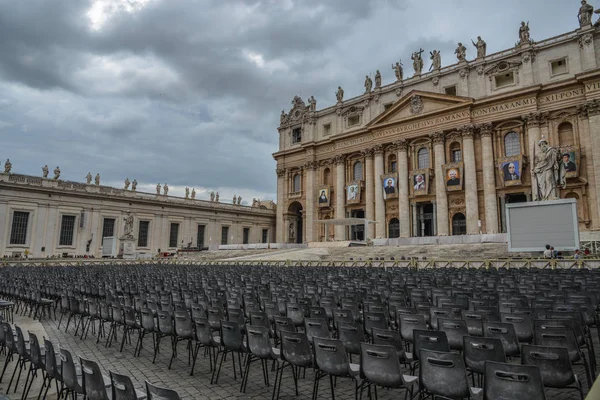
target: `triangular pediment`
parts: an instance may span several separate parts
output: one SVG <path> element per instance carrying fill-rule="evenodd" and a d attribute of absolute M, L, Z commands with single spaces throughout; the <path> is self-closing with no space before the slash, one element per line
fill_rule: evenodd
<path fill-rule="evenodd" d="M 468 106 L 475 101 L 471 98 L 428 92 L 413 90 L 397 101 L 393 106 L 370 122 L 367 127 L 386 124 L 436 113 L 452 109 Z"/>

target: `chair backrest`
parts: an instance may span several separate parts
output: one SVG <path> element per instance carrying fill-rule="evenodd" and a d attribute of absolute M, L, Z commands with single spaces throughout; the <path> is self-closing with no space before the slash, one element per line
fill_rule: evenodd
<path fill-rule="evenodd" d="M 281 333 L 281 357 L 291 363 L 292 365 L 304 367 L 311 367 L 313 364 L 313 358 L 309 340 L 305 333 L 287 332 L 285 331 Z"/>
<path fill-rule="evenodd" d="M 271 324 L 269 320 L 269 318 L 267 314 L 261 311 L 251 311 L 250 313 L 249 311 L 250 324 L 256 326 L 263 326 L 270 330 L 271 328 Z"/>
<path fill-rule="evenodd" d="M 146 394 L 148 400 L 181 400 L 177 392 L 171 389 L 155 386 L 146 381 Z"/>
<path fill-rule="evenodd" d="M 153 311 L 149 308 L 142 308 L 140 313 L 141 315 L 141 325 L 144 330 L 149 331 L 154 331 L 155 329 L 155 319 Z"/>
<path fill-rule="evenodd" d="M 401 335 L 402 339 L 412 344 L 414 340 L 413 333 L 414 330 L 427 330 L 427 326 L 425 316 L 421 314 L 398 314 L 398 322 Z"/>
<path fill-rule="evenodd" d="M 30 331 L 28 332 L 29 336 L 30 352 L 31 361 L 35 367 L 43 367 L 43 362 L 41 353 L 40 344 L 36 335 Z"/>
<path fill-rule="evenodd" d="M 528 343 L 532 341 L 533 337 L 533 322 L 530 315 L 524 314 L 501 313 L 501 323 L 511 323 L 514 327 L 517 338 L 519 342 L 524 342 Z"/>
<path fill-rule="evenodd" d="M 245 348 L 243 344 L 243 334 L 241 330 L 240 326 L 237 322 L 231 321 L 221 321 L 221 339 L 223 346 L 230 350 L 238 352 L 244 352 Z"/>
<path fill-rule="evenodd" d="M 465 365 L 462 357 L 459 353 L 441 352 L 421 349 L 419 356 L 420 361 L 419 376 L 420 386 L 426 389 L 429 393 L 455 399 L 470 397 L 470 391 L 466 373 Z"/>
<path fill-rule="evenodd" d="M 466 321 L 458 319 L 452 319 L 438 318 L 438 329 L 446 333 L 448 340 L 449 345 L 452 350 L 463 350 L 463 336 L 468 336 L 469 334 L 467 326 Z"/>
<path fill-rule="evenodd" d="M 558 388 L 565 387 L 575 382 L 575 378 L 570 359 L 568 349 L 561 347 L 538 346 L 532 345 L 523 345 L 521 351 L 521 364 L 526 365 L 536 365 L 540 370 L 544 386 Z"/>
<path fill-rule="evenodd" d="M 274 323 L 275 331 L 278 337 L 280 337 L 282 332 L 286 331 L 287 332 L 296 332 L 296 327 L 291 319 L 287 317 L 275 316 L 273 320 L 274 320 Z"/>
<path fill-rule="evenodd" d="M 158 328 L 161 333 L 167 335 L 172 335 L 174 332 L 172 314 L 168 311 L 161 311 L 163 310 L 157 312 L 158 324 Z"/>
<path fill-rule="evenodd" d="M 103 378 L 97 363 L 80 357 L 80 361 L 82 373 L 82 386 L 85 396 L 90 400 L 108 400 L 109 398 L 107 394 Z"/>
<path fill-rule="evenodd" d="M 271 342 L 269 336 L 269 329 L 263 326 L 256 326 L 250 325 L 246 327 L 248 343 L 249 351 L 254 355 L 262 359 L 274 359 L 274 353 L 272 349 Z"/>
<path fill-rule="evenodd" d="M 194 304 L 191 304 L 191 316 L 193 320 L 195 320 L 199 318 L 206 318 L 207 316 L 206 308 L 199 304 L 195 303 L 192 303 Z"/>
<path fill-rule="evenodd" d="M 227 309 L 228 321 L 238 322 L 237 323 L 241 326 L 245 325 L 245 318 L 244 311 L 240 308 L 229 308 Z"/>
<path fill-rule="evenodd" d="M 110 371 L 112 398 L 111 400 L 137 400 L 137 394 L 135 389 L 131 380 L 128 376 L 115 373 Z"/>
<path fill-rule="evenodd" d="M 187 310 L 185 311 L 175 311 L 174 315 L 175 325 L 175 331 L 176 335 L 182 338 L 193 338 L 194 332 L 194 328 L 193 323 L 189 315 Z"/>
<path fill-rule="evenodd" d="M 306 318 L 304 322 L 305 322 L 305 331 L 309 341 L 312 341 L 312 337 L 318 337 L 329 338 L 331 337 L 326 319 L 322 318 Z"/>
<path fill-rule="evenodd" d="M 67 349 L 60 348 L 61 366 L 61 373 L 62 379 L 66 387 L 74 391 L 78 386 L 79 382 L 78 381 L 76 368 L 75 363 L 71 354 Z"/>
<path fill-rule="evenodd" d="M 59 378 L 59 371 L 54 348 L 52 342 L 44 338 L 45 358 L 45 370 L 47 375 L 54 378 Z"/>
<path fill-rule="evenodd" d="M 581 355 L 578 343 L 574 333 L 572 329 L 568 328 L 552 326 L 546 326 L 540 329 L 535 328 L 534 335 L 534 344 L 540 346 L 562 347 L 567 348 L 572 362 L 576 362 L 580 360 Z"/>
<path fill-rule="evenodd" d="M 453 309 L 451 308 L 431 307 L 429 310 L 430 321 L 430 325 L 434 330 L 438 330 L 438 318 L 452 319 L 454 316 Z"/>
<path fill-rule="evenodd" d="M 6 345 L 7 349 L 13 350 L 15 346 L 15 343 L 11 325 L 10 324 L 6 322 L 2 322 L 1 326 L 0 327 L 4 332 L 4 338 Z"/>
<path fill-rule="evenodd" d="M 418 359 L 421 350 L 429 350 L 441 352 L 449 352 L 450 350 L 447 337 L 445 332 L 438 331 L 434 331 L 418 330 L 415 329 L 413 333 L 414 339 L 414 345 L 413 358 Z"/>
<path fill-rule="evenodd" d="M 24 336 L 20 327 L 16 325 L 15 326 L 15 330 L 17 338 L 16 342 L 16 346 L 17 352 L 20 356 L 26 356 L 26 346 Z M 12 335 L 12 331 L 11 329 L 11 333 Z"/>
<path fill-rule="evenodd" d="M 402 372 L 397 354 L 396 347 L 389 345 L 382 345 L 362 343 L 360 345 L 361 352 L 360 361 L 360 377 L 373 384 L 385 387 L 398 387 L 402 385 Z"/>
<path fill-rule="evenodd" d="M 215 344 L 212 333 L 213 332 L 209 322 L 207 318 L 201 319 L 199 318 L 194 321 L 195 327 L 196 340 L 203 345 L 208 346 L 214 346 Z"/>
<path fill-rule="evenodd" d="M 496 338 L 464 336 L 463 339 L 463 355 L 466 366 L 478 374 L 484 374 L 484 365 L 486 361 L 492 361 L 504 363 L 506 362 L 506 358 L 501 340 Z"/>
<path fill-rule="evenodd" d="M 501 339 L 506 356 L 515 356 L 520 354 L 520 349 L 514 326 L 510 323 L 491 322 L 487 321 L 483 322 L 484 337 L 491 337 Z"/>
<path fill-rule="evenodd" d="M 535 366 L 500 363 L 489 361 L 485 363 L 484 382 L 484 400 L 509 399 L 546 400 L 541 374 L 539 368 Z"/>
<path fill-rule="evenodd" d="M 360 343 L 365 342 L 365 336 L 362 324 L 359 322 L 345 322 L 338 325 L 338 338 L 343 344 L 346 350 L 350 354 L 360 354 Z"/>
<path fill-rule="evenodd" d="M 363 314 L 364 323 L 364 327 L 365 333 L 370 334 L 372 328 L 387 329 L 388 327 L 387 318 L 387 314 L 382 312 L 367 312 Z"/>
<path fill-rule="evenodd" d="M 313 338 L 316 365 L 318 369 L 330 375 L 342 377 L 349 375 L 349 366 L 345 348 L 341 340 L 320 338 Z"/>
<path fill-rule="evenodd" d="M 356 321 L 355 320 L 354 314 L 352 310 L 344 309 L 336 309 L 333 310 L 333 314 L 334 326 L 337 330 L 340 323 L 352 322 Z"/>
<path fill-rule="evenodd" d="M 399 358 L 405 358 L 405 347 L 403 341 L 399 332 L 391 330 L 375 328 L 372 328 L 371 335 L 372 343 L 376 345 L 387 345 L 392 346 L 395 348 Z"/>

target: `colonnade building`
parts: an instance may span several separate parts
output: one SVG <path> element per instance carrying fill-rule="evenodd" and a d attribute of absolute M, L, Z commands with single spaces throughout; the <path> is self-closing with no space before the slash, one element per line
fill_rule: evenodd
<path fill-rule="evenodd" d="M 536 42 L 519 33 L 520 42 L 514 47 L 491 55 L 480 54 L 473 60 L 461 59 L 455 64 L 420 74 L 423 64 L 414 66 L 415 75 L 404 80 L 401 72 L 394 83 L 381 86 L 381 74 L 373 89 L 367 81 L 365 94 L 345 100 L 339 87 L 337 104 L 319 110 L 313 97 L 307 105 L 296 95 L 289 113 L 282 112 L 279 134 L 279 150 L 273 155 L 277 163 L 277 241 L 298 243 L 331 240 L 363 240 L 367 238 L 387 238 L 501 233 L 506 231 L 504 212 L 506 204 L 536 200 L 536 184 L 532 176 L 535 153 L 542 137 L 559 150 L 567 172 L 567 187 L 560 190 L 560 198 L 576 198 L 580 232 L 597 239 L 600 234 L 600 31 L 589 23 L 574 31 Z M 365 230 L 364 226 L 326 226 L 317 221 L 352 218 L 376 221 Z"/>

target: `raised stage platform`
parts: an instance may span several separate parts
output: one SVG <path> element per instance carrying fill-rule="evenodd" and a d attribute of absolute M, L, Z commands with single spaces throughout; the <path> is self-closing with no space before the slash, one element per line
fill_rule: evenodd
<path fill-rule="evenodd" d="M 367 246 L 367 243 L 363 241 L 332 241 L 328 242 L 308 242 L 308 248 L 329 248 L 350 247 L 362 247 Z"/>

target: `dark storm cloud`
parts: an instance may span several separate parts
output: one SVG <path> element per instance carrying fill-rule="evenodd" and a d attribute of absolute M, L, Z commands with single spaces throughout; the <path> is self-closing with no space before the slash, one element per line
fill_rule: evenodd
<path fill-rule="evenodd" d="M 441 49 L 443 65 L 454 63 L 454 49 L 460 40 L 467 46 L 469 59 L 476 53 L 469 40 L 481 34 L 488 43 L 488 52 L 498 51 L 514 45 L 520 20 L 530 20 L 534 39 L 550 37 L 575 28 L 578 4 L 555 0 L 505 1 L 500 8 L 495 1 L 340 0 L 85 0 L 42 0 L 12 1 L 0 0 L 0 134 L 3 144 L 0 157 L 10 157 L 16 173 L 38 174 L 42 164 L 60 165 L 65 179 L 82 180 L 88 170 L 102 174 L 103 181 L 119 185 L 125 177 L 136 178 L 142 187 L 152 190 L 155 183 L 168 181 L 176 195 L 186 186 L 201 188 L 200 199 L 213 189 L 220 190 L 223 199 L 241 193 L 245 199 L 275 197 L 275 165 L 270 155 L 278 148 L 277 119 L 282 108 L 287 110 L 294 95 L 317 97 L 319 109 L 333 104 L 336 86 L 343 85 L 347 99 L 362 93 L 364 75 L 380 70 L 385 84 L 394 82 L 390 64 L 402 58 L 410 77 L 410 53 L 422 47 L 429 69 L 429 50 Z M 105 19 L 98 19 L 99 1 L 108 12 Z"/>

